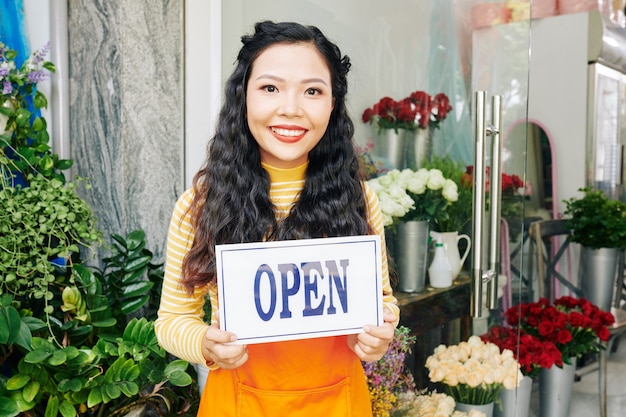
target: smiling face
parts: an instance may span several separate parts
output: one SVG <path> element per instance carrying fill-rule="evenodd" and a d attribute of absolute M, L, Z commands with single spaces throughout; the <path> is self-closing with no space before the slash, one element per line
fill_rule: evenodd
<path fill-rule="evenodd" d="M 249 128 L 259 146 L 262 161 L 279 168 L 292 168 L 302 164 L 308 160 L 308 153 L 322 138 L 328 125 L 333 106 L 331 74 L 322 56 L 312 44 L 306 43 L 278 44 L 269 47 L 260 54 L 253 63 L 246 94 L 247 120 Z"/>

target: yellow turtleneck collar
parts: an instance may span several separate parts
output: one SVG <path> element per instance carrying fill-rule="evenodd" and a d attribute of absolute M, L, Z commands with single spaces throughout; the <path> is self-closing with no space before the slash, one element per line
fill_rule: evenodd
<path fill-rule="evenodd" d="M 277 182 L 296 181 L 305 179 L 306 170 L 308 166 L 308 161 L 297 167 L 289 168 L 279 168 L 275 167 L 263 162 L 261 164 L 263 168 L 267 171 L 270 177 L 271 182 Z"/>

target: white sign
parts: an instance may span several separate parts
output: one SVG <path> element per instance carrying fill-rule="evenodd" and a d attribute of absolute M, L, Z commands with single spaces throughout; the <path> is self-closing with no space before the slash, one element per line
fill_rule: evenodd
<path fill-rule="evenodd" d="M 235 333 L 239 344 L 248 344 L 359 333 L 366 324 L 383 325 L 381 247 L 380 236 L 361 236 L 220 245 L 216 245 L 218 291 L 220 307 L 220 328 Z"/>

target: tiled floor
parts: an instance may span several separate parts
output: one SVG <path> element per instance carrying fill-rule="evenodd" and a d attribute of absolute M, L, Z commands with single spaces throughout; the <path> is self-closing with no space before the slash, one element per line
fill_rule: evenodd
<path fill-rule="evenodd" d="M 626 336 L 622 336 L 618 342 L 617 351 L 611 354 L 608 359 L 608 376 L 607 374 L 608 398 L 607 417 L 622 417 L 626 416 Z M 574 390 L 571 401 L 569 417 L 589 417 L 600 416 L 599 406 L 598 385 L 598 371 L 591 365 L 586 368 L 590 371 L 581 376 L 581 380 L 574 383 Z M 539 394 L 537 381 L 535 382 L 533 388 L 531 400 L 531 408 L 529 417 L 539 417 Z"/>

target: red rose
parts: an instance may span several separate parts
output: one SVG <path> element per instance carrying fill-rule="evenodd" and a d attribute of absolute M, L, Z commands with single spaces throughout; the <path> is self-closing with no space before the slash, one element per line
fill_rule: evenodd
<path fill-rule="evenodd" d="M 603 326 L 595 329 L 595 333 L 600 340 L 604 341 L 608 341 L 608 340 L 610 336 L 610 331 L 605 327 Z"/>
<path fill-rule="evenodd" d="M 556 339 L 558 344 L 564 345 L 572 340 L 572 335 L 570 331 L 568 330 L 560 330 L 557 335 Z"/>
<path fill-rule="evenodd" d="M 553 333 L 555 330 L 555 328 L 551 322 L 545 321 L 540 323 L 539 322 L 538 328 L 539 334 L 544 337 L 549 335 Z"/>
<path fill-rule="evenodd" d="M 524 187 L 524 183 L 519 176 L 515 175 L 512 175 L 511 178 L 513 185 L 515 189 L 523 188 Z"/>
<path fill-rule="evenodd" d="M 574 311 L 570 313 L 569 313 L 568 317 L 570 325 L 577 327 L 583 327 L 583 325 L 586 321 L 586 318 L 581 314 L 575 311 Z"/>

